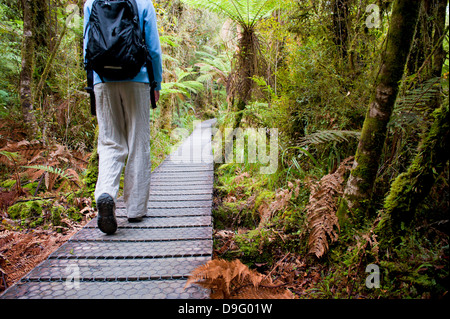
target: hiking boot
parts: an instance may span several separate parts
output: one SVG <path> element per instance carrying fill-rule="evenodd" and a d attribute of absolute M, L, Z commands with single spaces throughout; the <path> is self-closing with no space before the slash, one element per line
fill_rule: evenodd
<path fill-rule="evenodd" d="M 128 222 L 131 223 L 138 223 L 143 221 L 143 217 L 142 216 L 140 217 L 128 218 Z"/>
<path fill-rule="evenodd" d="M 97 200 L 97 207 L 98 211 L 97 222 L 99 229 L 103 232 L 109 235 L 115 233 L 117 229 L 117 223 L 115 215 L 115 205 L 114 200 L 108 193 L 103 193 Z"/>

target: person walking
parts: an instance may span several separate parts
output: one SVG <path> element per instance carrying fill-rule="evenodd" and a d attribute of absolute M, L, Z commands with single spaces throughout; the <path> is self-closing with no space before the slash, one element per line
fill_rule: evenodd
<path fill-rule="evenodd" d="M 152 107 L 158 101 L 162 79 L 162 66 L 161 49 L 154 6 L 151 0 L 134 0 L 130 1 L 110 0 L 86 0 L 84 7 L 84 51 L 87 68 L 89 75 L 89 65 L 95 65 L 91 80 L 95 97 L 95 110 L 98 122 L 98 144 L 97 148 L 99 159 L 98 178 L 94 194 L 98 211 L 97 221 L 99 229 L 106 234 L 114 234 L 118 228 L 115 212 L 121 174 L 125 165 L 123 197 L 129 222 L 140 222 L 146 214 L 150 187 L 151 164 L 150 155 L 150 101 L 152 96 Z M 127 36 L 129 32 L 122 31 L 134 23 L 138 30 L 134 30 L 138 35 L 142 34 L 143 42 L 148 56 L 147 63 L 142 64 L 137 52 L 127 48 L 127 44 L 120 44 L 120 54 L 127 54 L 131 64 L 123 66 L 114 66 L 114 59 L 119 60 L 119 57 L 107 58 L 112 56 L 110 52 L 93 64 L 95 54 L 91 52 L 99 49 L 91 38 L 97 37 L 107 42 Z M 117 23 L 104 26 L 105 22 L 98 23 L 98 20 L 110 18 L 114 12 Z M 132 16 L 125 22 L 128 12 L 137 12 L 137 16 Z M 101 70 L 96 64 L 104 62 L 111 65 L 103 65 Z M 115 76 L 121 72 L 131 72 L 125 76 Z M 101 36 L 97 36 L 99 32 L 103 32 Z M 137 68 L 133 74 L 132 68 Z"/>

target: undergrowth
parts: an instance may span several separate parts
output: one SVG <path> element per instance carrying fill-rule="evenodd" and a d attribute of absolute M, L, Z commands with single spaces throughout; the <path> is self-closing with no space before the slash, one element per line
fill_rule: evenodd
<path fill-rule="evenodd" d="M 379 233 L 378 225 L 384 211 L 379 211 L 376 220 L 363 220 L 362 224 L 341 223 L 336 230 L 336 239 L 334 243 L 326 232 L 315 239 L 308 217 L 309 210 L 314 210 L 312 198 L 322 201 L 317 207 L 319 212 L 329 205 L 332 215 L 333 200 L 338 201 L 348 174 L 348 164 L 343 161 L 347 169 L 340 171 L 341 180 L 337 179 L 338 170 L 328 175 L 324 174 L 327 170 L 300 170 L 302 176 L 293 176 L 287 161 L 274 175 L 259 174 L 260 163 L 240 163 L 216 164 L 213 209 L 215 227 L 214 240 L 214 257 L 230 260 L 238 259 L 248 266 L 276 279 L 283 280 L 297 298 L 441 298 L 446 295 L 449 287 L 448 276 L 448 221 L 444 212 L 427 215 L 427 203 L 422 209 L 415 226 L 409 229 L 399 242 L 394 243 Z M 367 288 L 366 281 L 371 272 L 365 268 L 370 265 L 377 265 L 380 271 L 380 288 Z M 328 252 L 318 258 L 310 245 L 311 237 L 316 245 L 319 239 L 327 241 Z M 327 165 L 326 158 L 317 163 L 323 167 Z M 301 167 L 308 167 L 308 162 L 303 162 Z M 323 199 L 329 191 L 330 199 Z M 321 185 L 316 195 L 316 185 Z M 336 183 L 342 185 L 339 190 Z M 439 196 L 438 192 L 431 196 Z"/>

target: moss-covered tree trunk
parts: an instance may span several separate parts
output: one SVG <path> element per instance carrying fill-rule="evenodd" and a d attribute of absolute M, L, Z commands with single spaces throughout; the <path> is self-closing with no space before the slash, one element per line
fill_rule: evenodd
<path fill-rule="evenodd" d="M 50 22 L 49 11 L 49 4 L 48 0 L 34 0 L 33 11 L 33 18 L 35 45 L 36 54 L 35 55 L 34 81 L 37 82 L 39 81 L 40 77 L 44 70 L 49 53 L 49 49 L 51 40 L 51 34 L 50 29 L 52 26 Z"/>
<path fill-rule="evenodd" d="M 157 124 L 159 128 L 168 132 L 170 132 L 172 127 L 172 126 L 173 104 L 177 103 L 176 98 L 172 97 L 169 97 L 165 104 L 160 107 L 160 116 L 158 120 Z"/>
<path fill-rule="evenodd" d="M 375 84 L 375 93 L 367 111 L 353 167 L 345 189 L 343 203 L 340 210 L 339 215 L 348 209 L 353 216 L 360 217 L 365 216 L 368 210 L 371 196 L 387 131 L 387 125 L 390 119 L 398 92 L 399 82 L 402 77 L 413 37 L 421 1 L 397 0 L 393 6 L 390 25 L 386 41 L 386 48 L 383 54 L 379 72 Z"/>
<path fill-rule="evenodd" d="M 23 22 L 22 66 L 20 77 L 20 97 L 24 122 L 28 123 L 33 134 L 36 129 L 36 119 L 33 112 L 36 105 L 36 101 L 33 96 L 37 94 L 41 91 L 35 89 L 34 83 L 37 83 L 43 72 L 48 53 L 48 48 L 50 40 L 49 34 L 50 22 L 49 24 L 48 5 L 47 0 L 22 0 Z"/>
<path fill-rule="evenodd" d="M 450 158 L 450 123 L 449 102 L 447 98 L 443 105 L 433 113 L 435 120 L 429 131 L 424 137 L 421 142 L 416 156 L 406 172 L 399 175 L 394 181 L 391 186 L 390 192 L 386 198 L 384 205 L 386 216 L 380 226 L 386 230 L 392 230 L 397 234 L 403 221 L 407 226 L 412 221 L 417 207 L 425 198 L 429 193 L 436 179 L 442 172 L 447 162 Z"/>
<path fill-rule="evenodd" d="M 24 122 L 31 125 L 35 124 L 35 117 L 33 112 L 34 108 L 33 106 L 32 91 L 33 68 L 34 52 L 35 44 L 33 24 L 33 0 L 22 0 L 23 20 L 23 33 L 22 56 L 22 67 L 20 75 L 20 85 L 19 89 L 20 93 L 20 98 Z"/>

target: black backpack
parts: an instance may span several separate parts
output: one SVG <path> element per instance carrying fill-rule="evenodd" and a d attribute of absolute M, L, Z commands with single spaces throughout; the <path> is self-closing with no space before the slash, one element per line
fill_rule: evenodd
<path fill-rule="evenodd" d="M 133 79 L 140 71 L 143 65 L 146 64 L 149 76 L 152 107 L 156 107 L 154 96 L 154 89 L 156 86 L 154 79 L 153 70 L 150 56 L 144 41 L 145 37 L 140 28 L 138 10 L 137 5 L 135 0 L 95 0 L 92 5 L 91 14 L 87 26 L 90 26 L 85 58 L 85 66 L 88 76 L 88 88 L 86 88 L 91 95 L 91 111 L 95 115 L 95 100 L 93 100 L 93 70 L 99 75 L 103 83 L 105 78 L 113 81 L 117 81 Z"/>

